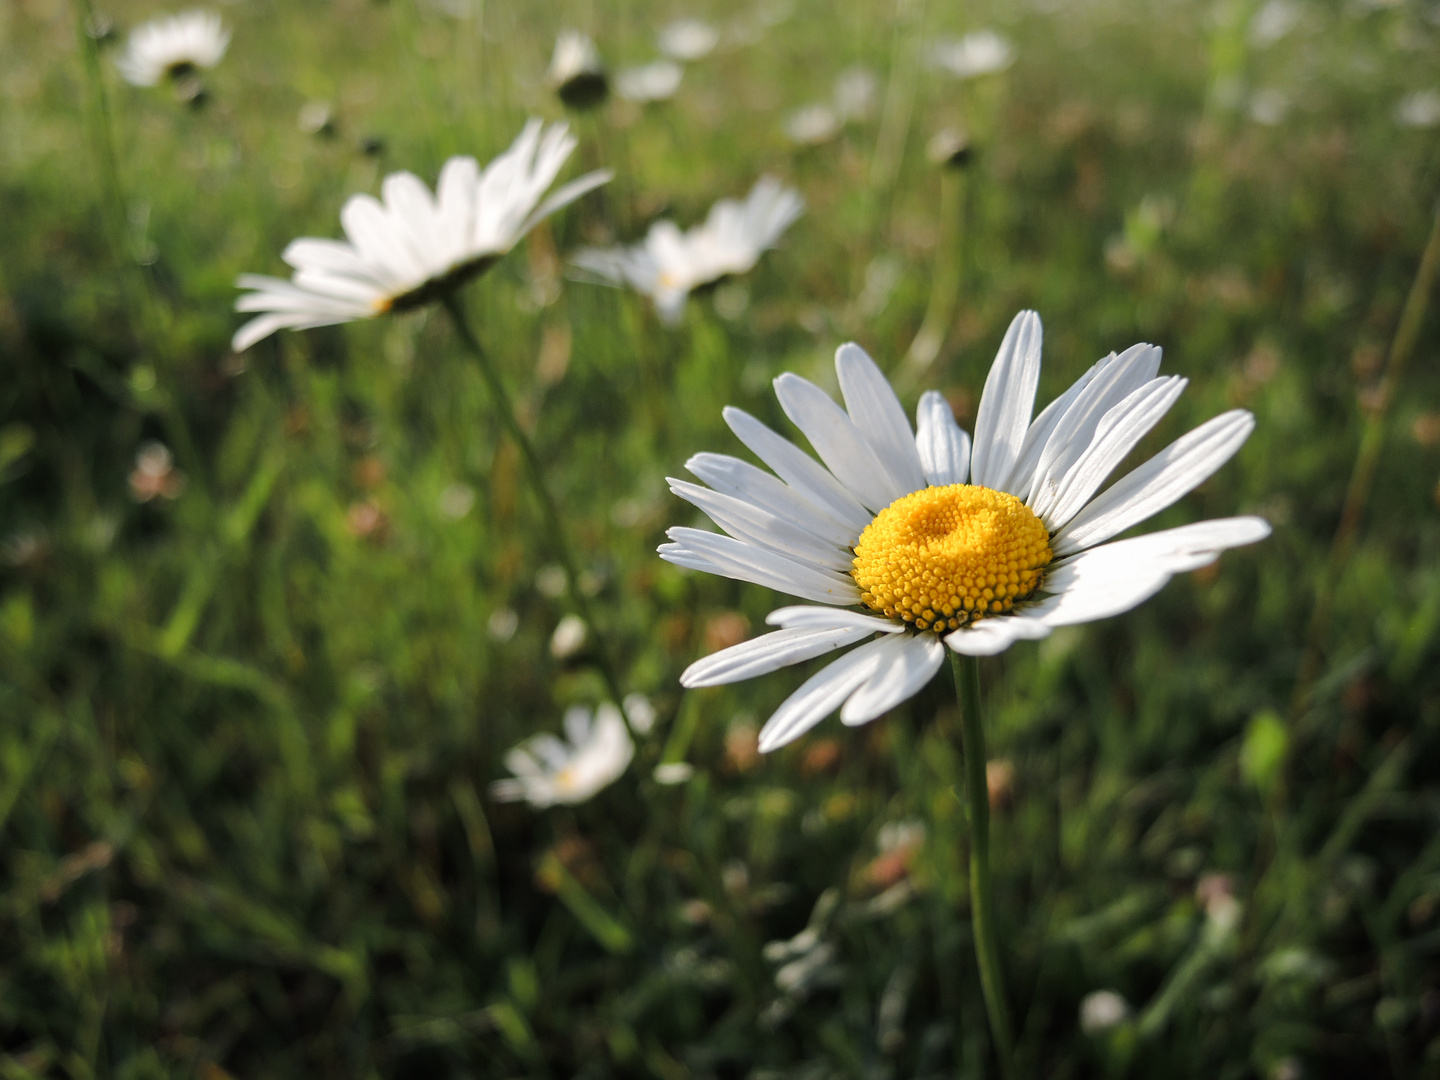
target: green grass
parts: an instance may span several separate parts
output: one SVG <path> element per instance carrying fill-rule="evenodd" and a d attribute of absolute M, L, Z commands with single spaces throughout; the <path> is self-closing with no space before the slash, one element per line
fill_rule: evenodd
<path fill-rule="evenodd" d="M 1287 715 L 1307 626 L 1373 386 L 1425 243 L 1440 179 L 1435 133 L 1396 125 L 1395 102 L 1434 83 L 1440 31 L 1429 7 L 1303 3 L 1293 33 L 1263 49 L 1246 36 L 1254 4 L 957 6 L 799 0 L 790 19 L 690 67 L 673 104 L 577 117 L 576 165 L 615 167 L 616 181 L 560 215 L 464 294 L 474 324 L 520 403 L 593 585 L 626 688 L 650 695 L 661 717 L 626 776 L 584 806 L 541 812 L 488 799 L 504 750 L 604 692 L 592 665 L 551 659 L 547 639 L 568 607 L 535 584 L 558 554 L 478 375 L 440 311 L 273 338 L 238 359 L 229 350 L 236 273 L 282 271 L 278 253 L 294 235 L 335 236 L 342 199 L 402 167 L 431 182 L 446 155 L 499 153 L 529 115 L 560 116 L 542 78 L 556 30 L 588 27 L 612 64 L 646 61 L 669 4 L 482 3 L 462 20 L 416 0 L 224 4 L 235 38 L 200 111 L 119 83 L 106 45 L 88 69 L 78 2 L 23 0 L 0 8 L 0 994 L 0 1077 L 909 1077 L 994 1075 L 969 926 L 958 712 L 947 679 L 865 729 L 828 722 L 793 747 L 753 761 L 745 739 L 814 665 L 718 690 L 682 693 L 677 674 L 738 624 L 758 633 L 773 594 L 672 568 L 653 555 L 666 527 L 695 517 L 663 484 L 697 450 L 741 451 L 719 416 L 732 403 L 786 429 L 768 381 L 788 369 L 830 385 L 833 348 L 853 338 L 893 371 L 920 327 L 940 259 L 961 260 L 954 319 L 926 384 L 947 391 L 968 428 L 999 336 L 1021 306 L 1046 319 L 1045 401 L 1106 352 L 1148 339 L 1192 386 L 1140 453 L 1237 404 L 1257 413 L 1258 430 L 1236 460 L 1156 524 L 1261 512 L 1275 535 L 1182 579 L 1131 614 L 1020 646 L 983 665 L 990 753 L 1013 767 L 1013 791 L 992 817 L 996 888 L 1024 1074 L 1051 1077 L 1423 1077 L 1440 1071 L 1440 372 L 1433 312 L 1388 421 L 1388 440 L 1355 552 L 1343 575 L 1312 707 Z M 636 238 L 662 212 L 687 225 L 768 170 L 801 188 L 808 212 L 725 303 L 698 296 L 672 331 L 638 297 L 567 279 L 563 258 L 580 243 Z M 854 62 L 873 67 L 893 101 L 830 145 L 793 149 L 780 123 Z M 924 41 L 988 24 L 1017 43 L 1015 67 L 982 83 L 956 84 L 915 62 Z M 974 135 L 962 244 L 940 251 L 941 175 L 924 158 L 925 139 L 948 123 Z M 136 504 L 126 478 L 148 439 L 168 444 L 187 480 L 179 498 Z M 778 946 L 810 925 L 833 955 L 804 993 L 785 992 Z M 1129 1000 L 1132 1020 L 1103 1036 L 1080 1031 L 1079 1002 L 1107 987 Z M 875 863 L 882 828 L 913 820 L 926 830 L 906 869 Z M 1221 873 L 1242 909 L 1232 933 L 1204 913 Z M 317 98 L 335 106 L 333 138 L 300 132 L 295 113 Z M 1255 123 L 1247 105 L 1261 89 L 1289 95 L 1282 124 Z M 663 788 L 649 777 L 661 755 L 695 765 L 688 784 Z M 728 27 L 752 8 L 713 4 L 694 11 Z M 121 31 L 161 9 L 115 0 Z M 488 631 L 498 609 L 519 616 L 507 642 Z"/>

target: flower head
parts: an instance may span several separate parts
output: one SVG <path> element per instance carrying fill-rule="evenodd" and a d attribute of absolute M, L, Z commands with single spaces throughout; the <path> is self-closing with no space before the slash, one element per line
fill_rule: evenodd
<path fill-rule="evenodd" d="M 675 60 L 690 62 L 705 58 L 719 42 L 719 32 L 713 27 L 700 19 L 680 19 L 666 25 L 657 34 L 658 47 L 663 54 Z"/>
<path fill-rule="evenodd" d="M 567 30 L 560 33 L 557 39 L 547 79 L 564 104 L 573 108 L 584 109 L 600 104 L 608 94 L 608 82 L 595 44 L 589 36 L 577 31 Z"/>
<path fill-rule="evenodd" d="M 506 753 L 505 763 L 515 777 L 494 782 L 489 790 L 498 801 L 526 801 L 537 807 L 585 802 L 622 775 L 634 755 L 634 746 L 619 708 L 607 702 L 593 712 L 585 706 L 572 706 L 564 715 L 565 742 L 547 733 L 535 736 Z"/>
<path fill-rule="evenodd" d="M 575 265 L 611 284 L 626 284 L 652 297 L 663 321 L 672 324 L 678 321 L 689 293 L 697 287 L 731 275 L 747 272 L 802 212 L 804 204 L 799 194 L 770 177 L 761 177 L 744 202 L 728 199 L 719 200 L 712 208 L 704 224 L 684 233 L 668 220 L 653 224 L 644 242 L 631 248 L 583 249 L 574 258 Z"/>
<path fill-rule="evenodd" d="M 621 70 L 616 74 L 615 85 L 617 95 L 626 100 L 644 103 L 669 99 L 677 92 L 683 76 L 683 68 L 673 61 L 662 59 L 640 66 Z"/>
<path fill-rule="evenodd" d="M 786 136 L 793 142 L 800 145 L 819 145 L 837 137 L 841 130 L 841 117 L 829 105 L 816 103 L 803 106 L 787 115 L 783 125 Z"/>
<path fill-rule="evenodd" d="M 254 273 L 240 276 L 238 286 L 252 291 L 237 299 L 237 311 L 263 313 L 236 332 L 232 344 L 238 352 L 282 328 L 302 329 L 330 325 L 418 307 L 451 291 L 491 266 L 543 219 L 609 179 L 609 171 L 592 172 L 557 189 L 541 202 L 577 142 L 563 123 L 544 128 L 540 120 L 531 120 L 510 148 L 482 170 L 473 157 L 453 157 L 442 167 L 435 195 L 413 173 L 399 172 L 385 177 L 380 201 L 365 193 L 350 197 L 340 214 L 347 241 L 304 237 L 291 242 L 281 257 L 296 270 L 290 281 Z"/>
<path fill-rule="evenodd" d="M 155 86 L 164 79 L 193 74 L 196 69 L 213 67 L 225 54 L 231 36 L 217 14 L 200 11 L 190 11 L 153 20 L 138 26 L 131 34 L 124 50 L 116 59 L 117 68 L 124 79 L 135 86 Z"/>
<path fill-rule="evenodd" d="M 1014 62 L 1014 49 L 1005 38 L 990 30 L 981 30 L 966 35 L 962 38 L 942 41 L 935 44 L 931 50 L 930 57 L 933 65 L 960 79 L 974 78 L 1003 71 Z"/>
<path fill-rule="evenodd" d="M 1104 358 L 1032 420 L 1040 369 L 1041 323 L 1032 311 L 1013 320 L 985 383 L 972 440 L 957 424 L 945 397 L 932 390 L 920 398 L 915 432 L 880 369 L 857 345 L 838 349 L 835 362 L 845 410 L 814 384 L 788 372 L 774 381 L 781 407 L 814 446 L 819 462 L 742 410 L 726 408 L 726 423 L 775 475 L 726 454 L 701 453 L 686 464 L 709 487 L 672 479 L 670 489 L 705 512 L 728 536 L 693 528 L 673 528 L 659 554 L 677 565 L 772 587 L 812 603 L 773 610 L 766 621 L 781 629 L 699 660 L 680 677 L 687 688 L 736 682 L 873 638 L 815 674 L 779 707 L 760 734 L 760 750 L 772 750 L 798 737 L 837 709 L 846 725 L 864 724 L 918 692 L 940 668 L 947 649 L 974 656 L 998 654 L 1016 641 L 1044 638 L 1056 627 L 1101 619 L 1128 610 L 1157 592 L 1174 574 L 1209 564 L 1225 549 L 1261 540 L 1271 529 L 1255 516 L 1212 520 L 1111 543 L 1114 537 L 1171 505 L 1210 476 L 1239 449 L 1255 425 L 1250 413 L 1236 409 L 1203 424 L 1100 493 L 1106 478 L 1175 403 L 1187 380 L 1157 376 L 1161 349 L 1142 344 Z"/>

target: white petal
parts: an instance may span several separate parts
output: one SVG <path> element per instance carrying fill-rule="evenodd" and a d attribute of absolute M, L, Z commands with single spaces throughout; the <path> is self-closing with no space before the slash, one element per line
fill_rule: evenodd
<path fill-rule="evenodd" d="M 931 390 L 923 394 L 917 408 L 917 428 L 916 443 L 926 481 L 931 485 L 942 486 L 966 483 L 969 475 L 971 445 L 969 436 L 958 425 L 948 402 L 940 392 Z"/>
<path fill-rule="evenodd" d="M 1270 534 L 1270 525 L 1258 517 L 1240 517 L 1206 521 L 1093 548 L 1065 561 L 1046 576 L 1042 589 L 1055 594 L 1026 609 L 1026 616 L 1041 619 L 1050 627 L 1092 621 L 1128 610 L 1154 594 L 1176 573 L 1197 569 L 1214 561 L 1223 550 L 1259 541 Z"/>
<path fill-rule="evenodd" d="M 814 536 L 793 523 L 749 502 L 697 485 L 667 477 L 671 492 L 701 509 L 719 526 L 732 536 L 809 565 L 848 575 L 853 565 L 853 554 Z"/>
<path fill-rule="evenodd" d="M 863 645 L 832 662 L 800 686 L 772 715 L 760 732 L 758 749 L 764 754 L 796 739 L 840 707 L 851 694 L 884 666 L 892 662 L 904 648 L 904 637 L 888 636 Z"/>
<path fill-rule="evenodd" d="M 1206 480 L 1238 451 L 1256 425 L 1253 416 L 1245 410 L 1234 410 L 1210 420 L 1178 440 L 1093 499 L 1051 540 L 1055 556 L 1064 556 L 1102 542 L 1165 509 Z"/>
<path fill-rule="evenodd" d="M 558 189 L 537 208 L 523 224 L 516 239 L 526 234 L 541 221 L 565 206 L 612 179 L 614 174 L 612 170 L 596 170 L 570 182 Z"/>
<path fill-rule="evenodd" d="M 1012 320 L 986 380 L 977 414 L 972 455 L 971 483 L 994 488 L 1007 481 L 1019 457 L 1030 421 L 1040 372 L 1042 329 L 1038 315 L 1032 311 L 1022 311 Z"/>
<path fill-rule="evenodd" d="M 860 603 L 859 592 L 852 579 L 814 568 L 764 549 L 729 537 L 696 529 L 676 527 L 667 532 L 674 543 L 660 546 L 661 557 L 675 564 L 761 585 L 808 600 L 840 606 L 850 606 Z"/>
<path fill-rule="evenodd" d="M 855 343 L 840 345 L 836 353 L 835 364 L 840 386 L 850 418 L 880 459 L 901 494 L 907 494 L 927 485 L 917 449 L 915 436 L 897 397 L 884 375 L 868 354 Z"/>
<path fill-rule="evenodd" d="M 1030 490 L 1037 465 L 1054 429 L 1074 401 L 1096 375 L 1117 358 L 1113 352 L 1098 361 L 1061 395 L 1052 401 L 1030 424 L 1019 457 L 1003 489 L 1023 496 Z"/>
<path fill-rule="evenodd" d="M 264 315 L 246 322 L 233 336 L 231 345 L 234 352 L 242 352 L 277 331 L 297 325 L 297 320 L 303 321 L 303 316 L 298 316 L 292 313 Z"/>
<path fill-rule="evenodd" d="M 973 656 L 989 656 L 999 654 L 1017 641 L 1024 640 L 1037 640 L 1048 636 L 1052 630 L 1037 618 L 1024 614 L 987 617 L 979 620 L 972 625 L 956 630 L 945 637 L 945 645 L 959 654 Z"/>
<path fill-rule="evenodd" d="M 1088 449 L 1103 418 L 1130 395 L 1154 379 L 1160 363 L 1161 350 L 1153 346 L 1142 344 L 1131 347 L 1099 370 L 1058 420 L 1039 457 L 1032 484 L 1023 493 L 1032 509 L 1043 516 L 1051 507 L 1044 501 L 1042 492 L 1052 492 L 1078 459 Z"/>
<path fill-rule="evenodd" d="M 840 715 L 842 723 L 852 726 L 867 723 L 915 694 L 929 682 L 944 661 L 946 648 L 933 632 L 901 636 L 902 652 L 869 679 L 845 702 Z"/>
<path fill-rule="evenodd" d="M 814 535 L 843 548 L 852 547 L 858 534 L 842 521 L 772 475 L 743 460 L 727 455 L 704 452 L 692 457 L 685 465 L 688 470 L 715 489 L 769 510 L 803 528 Z"/>
<path fill-rule="evenodd" d="M 822 389 L 792 373 L 785 373 L 774 380 L 775 392 L 785 413 L 806 436 L 823 462 L 852 495 L 872 511 L 880 511 L 904 493 L 889 476 L 876 453 L 850 418 Z"/>
<path fill-rule="evenodd" d="M 729 684 L 765 674 L 857 642 L 874 633 L 869 627 L 855 626 L 823 629 L 789 628 L 772 632 L 712 654 L 690 665 L 680 677 L 681 684 L 689 689 Z"/>
<path fill-rule="evenodd" d="M 860 503 L 832 474 L 798 447 L 743 410 L 728 406 L 721 412 L 727 424 L 739 439 L 783 480 L 807 496 L 854 530 L 856 538 L 869 524 L 873 517 Z"/>
<path fill-rule="evenodd" d="M 1062 527 L 1080 511 L 1117 465 L 1168 411 L 1189 382 L 1184 378 L 1174 376 L 1153 380 L 1111 409 L 1102 420 L 1091 443 L 1056 487 L 1050 509 L 1036 513 L 1053 533 Z"/>
<path fill-rule="evenodd" d="M 774 610 L 766 618 L 767 624 L 788 628 L 829 629 L 854 628 L 867 628 L 870 632 L 887 633 L 900 633 L 905 629 L 904 625 L 890 620 L 853 611 L 829 607 L 791 606 Z"/>

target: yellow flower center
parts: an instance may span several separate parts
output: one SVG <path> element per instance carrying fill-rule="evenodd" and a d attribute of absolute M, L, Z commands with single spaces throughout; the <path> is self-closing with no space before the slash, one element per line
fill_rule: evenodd
<path fill-rule="evenodd" d="M 855 544 L 852 574 L 868 607 L 926 630 L 947 633 L 984 616 L 1003 613 L 1035 591 L 1052 556 L 1047 528 L 1020 500 L 1010 494 L 978 486 L 957 484 L 923 489 L 898 499 L 875 516 Z"/>

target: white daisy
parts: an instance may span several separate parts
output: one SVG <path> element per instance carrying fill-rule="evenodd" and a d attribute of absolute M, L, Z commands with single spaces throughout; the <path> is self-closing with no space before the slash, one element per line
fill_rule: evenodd
<path fill-rule="evenodd" d="M 662 28 L 657 35 L 658 47 L 663 54 L 675 60 L 689 62 L 701 59 L 713 51 L 719 40 L 719 32 L 712 26 L 699 19 L 682 19 L 673 22 Z"/>
<path fill-rule="evenodd" d="M 1402 126 L 1418 128 L 1428 128 L 1440 125 L 1440 91 L 1434 90 L 1414 92 L 1401 99 L 1396 108 L 1396 119 Z"/>
<path fill-rule="evenodd" d="M 198 10 L 155 19 L 141 25 L 132 32 L 124 50 L 116 59 L 117 68 L 124 79 L 135 86 L 154 86 L 167 77 L 176 78 L 193 73 L 197 69 L 214 67 L 225 54 L 231 35 L 217 14 Z"/>
<path fill-rule="evenodd" d="M 677 92 L 683 76 L 683 68 L 673 61 L 661 59 L 642 66 L 624 69 L 616 73 L 615 88 L 618 96 L 627 100 L 644 103 L 669 99 Z"/>
<path fill-rule="evenodd" d="M 572 706 L 565 714 L 563 721 L 567 742 L 548 734 L 537 735 L 509 751 L 504 762 L 515 777 L 491 783 L 490 792 L 497 801 L 524 801 L 541 808 L 559 804 L 574 805 L 588 800 L 622 775 L 633 757 L 634 746 L 619 709 L 607 702 L 593 712 L 585 706 Z"/>
<path fill-rule="evenodd" d="M 824 104 L 810 104 L 791 112 L 786 118 L 783 125 L 786 136 L 793 142 L 800 145 L 817 145 L 830 141 L 839 135 L 842 122 L 834 109 Z"/>
<path fill-rule="evenodd" d="M 852 66 L 842 71 L 835 81 L 834 92 L 835 110 L 843 122 L 867 120 L 872 116 L 878 103 L 880 87 L 879 80 L 873 71 L 863 66 Z"/>
<path fill-rule="evenodd" d="M 942 665 L 946 646 L 963 655 L 995 655 L 1016 641 L 1044 638 L 1056 627 L 1095 620 L 1129 610 L 1158 591 L 1173 574 L 1210 564 L 1226 548 L 1259 541 L 1271 528 L 1255 516 L 1212 520 L 1111 543 L 1112 538 L 1169 506 L 1206 479 L 1237 451 L 1255 425 L 1249 412 L 1232 410 L 1200 426 L 1097 495 L 1107 476 L 1171 407 L 1187 380 L 1157 376 L 1161 350 L 1144 343 L 1103 359 L 1031 421 L 1040 368 L 1041 324 L 1035 312 L 1022 312 L 1012 322 L 985 383 L 973 441 L 956 423 L 946 399 L 934 390 L 921 396 L 914 432 L 881 370 L 856 344 L 841 345 L 835 359 L 845 410 L 818 387 L 788 372 L 774 381 L 780 405 L 817 451 L 823 466 L 786 439 L 738 408 L 723 411 L 730 428 L 776 475 L 728 455 L 699 453 L 685 467 L 709 487 L 671 479 L 671 490 L 700 508 L 728 534 L 673 527 L 659 554 L 673 564 L 771 587 L 821 606 L 780 607 L 766 619 L 779 630 L 703 658 L 683 672 L 682 685 L 702 688 L 746 679 L 874 637 L 807 680 L 772 716 L 759 737 L 762 752 L 787 744 L 836 710 L 848 725 L 865 724 L 919 691 Z"/>
<path fill-rule="evenodd" d="M 932 47 L 930 54 L 932 64 L 961 79 L 973 78 L 1002 71 L 1014 62 L 1014 49 L 1005 38 L 990 30 L 981 30 L 966 35 L 962 38 L 942 41 Z"/>
<path fill-rule="evenodd" d="M 683 233 L 671 221 L 654 222 L 644 242 L 632 247 L 580 250 L 572 260 L 576 266 L 613 285 L 627 284 L 652 298 L 663 321 L 669 324 L 677 323 L 689 293 L 698 286 L 751 270 L 762 252 L 774 246 L 780 236 L 803 212 L 803 200 L 798 193 L 768 176 L 760 178 L 744 202 L 724 198 L 713 206 L 704 224 Z"/>
<path fill-rule="evenodd" d="M 611 178 L 608 171 L 592 172 L 565 185 L 540 202 L 577 142 L 562 123 L 543 130 L 540 120 L 531 120 L 511 147 L 482 170 L 473 157 L 453 157 L 442 167 L 435 195 L 413 173 L 399 172 L 385 177 L 381 201 L 362 193 L 349 198 L 339 215 L 348 241 L 304 237 L 291 242 L 281 257 L 296 270 L 290 281 L 254 273 L 239 276 L 238 287 L 253 290 L 237 299 L 236 311 L 264 313 L 234 334 L 233 349 L 241 351 L 282 328 L 304 329 L 351 321 L 418 307 L 453 289 L 489 268 L 545 217 Z"/>
<path fill-rule="evenodd" d="M 548 75 L 548 81 L 566 106 L 583 109 L 602 103 L 608 91 L 608 82 L 594 41 L 587 34 L 567 29 L 561 32 L 557 39 Z"/>

